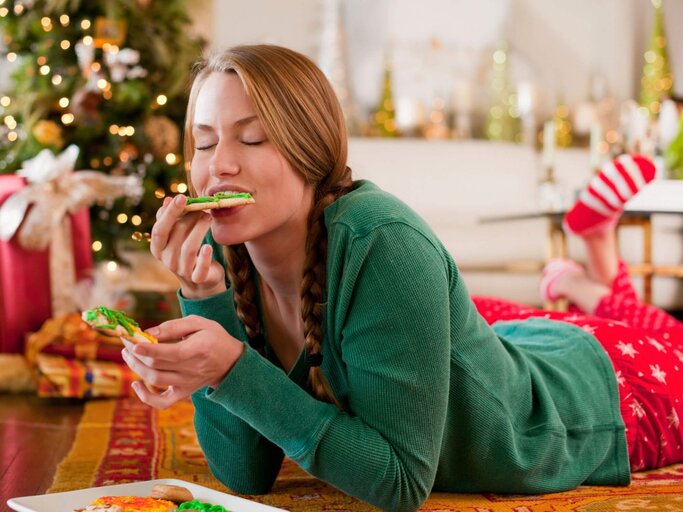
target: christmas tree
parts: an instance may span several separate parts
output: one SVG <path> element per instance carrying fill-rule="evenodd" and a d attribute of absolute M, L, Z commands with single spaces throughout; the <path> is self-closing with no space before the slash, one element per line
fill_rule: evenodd
<path fill-rule="evenodd" d="M 649 47 L 644 56 L 643 76 L 641 80 L 641 105 L 647 108 L 651 114 L 658 114 L 663 99 L 671 93 L 673 86 L 673 79 L 669 64 L 661 0 L 652 0 L 655 10 L 654 26 L 651 37 Z"/>
<path fill-rule="evenodd" d="M 56 152 L 71 144 L 77 145 L 81 152 L 75 169 L 93 169 L 113 175 L 139 175 L 142 179 L 144 194 L 138 205 L 122 199 L 106 204 L 99 204 L 91 209 L 93 249 L 96 259 L 118 259 L 117 242 L 133 239 L 140 241 L 148 238 L 156 210 L 165 195 L 186 191 L 184 167 L 180 153 L 181 128 L 185 113 L 186 87 L 192 63 L 200 57 L 202 41 L 188 35 L 189 18 L 184 0 L 0 0 L 0 34 L 3 43 L 2 54 L 12 64 L 11 89 L 0 94 L 0 173 L 14 172 L 27 160 L 46 147 Z"/>
<path fill-rule="evenodd" d="M 388 137 L 395 137 L 399 136 L 395 118 L 395 109 L 393 97 L 392 72 L 388 57 L 385 62 L 380 100 L 370 122 L 369 135 L 373 136 Z"/>
<path fill-rule="evenodd" d="M 506 41 L 500 41 L 493 55 L 493 60 L 491 84 L 491 104 L 487 114 L 485 126 L 485 134 L 488 140 L 521 142 L 521 123 L 517 103 L 517 96 L 512 90 L 510 82 L 508 64 L 508 50 Z"/>

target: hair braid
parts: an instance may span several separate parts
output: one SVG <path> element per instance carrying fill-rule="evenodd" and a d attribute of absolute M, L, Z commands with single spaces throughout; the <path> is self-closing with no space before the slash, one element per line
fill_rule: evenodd
<path fill-rule="evenodd" d="M 228 270 L 228 276 L 232 286 L 237 315 L 243 324 L 247 335 L 252 340 L 258 337 L 261 333 L 259 313 L 256 303 L 256 296 L 257 292 L 253 277 L 253 266 L 250 257 L 244 244 L 232 245 L 225 248 Z"/>
<path fill-rule="evenodd" d="M 308 356 L 321 354 L 321 347 L 323 339 L 322 324 L 326 290 L 327 231 L 324 222 L 324 210 L 337 199 L 350 191 L 353 187 L 350 174 L 350 169 L 346 166 L 342 179 L 332 187 L 326 190 L 323 184 L 319 187 L 316 199 L 308 218 L 308 231 L 306 243 L 306 253 L 301 292 L 301 305 L 304 327 L 305 349 Z M 328 382 L 319 366 L 311 366 L 309 370 L 309 381 L 315 395 L 319 398 L 334 403 L 341 409 L 341 405 L 333 394 Z"/>

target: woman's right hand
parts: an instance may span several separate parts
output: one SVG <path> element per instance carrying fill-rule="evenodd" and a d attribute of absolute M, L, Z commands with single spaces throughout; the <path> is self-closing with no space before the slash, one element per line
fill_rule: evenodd
<path fill-rule="evenodd" d="M 201 211 L 183 215 L 183 209 L 188 199 L 183 194 L 172 197 L 166 197 L 156 216 L 156 221 L 151 232 L 151 253 L 179 278 L 181 286 L 181 292 L 184 297 L 192 299 L 206 297 L 226 291 L 224 268 L 212 258 L 212 246 L 202 243 L 211 223 L 211 215 Z"/>

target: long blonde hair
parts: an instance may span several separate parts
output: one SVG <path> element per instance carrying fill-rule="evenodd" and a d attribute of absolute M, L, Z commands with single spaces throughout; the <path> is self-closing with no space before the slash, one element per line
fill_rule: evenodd
<path fill-rule="evenodd" d="M 274 45 L 243 45 L 214 55 L 198 64 L 188 103 L 184 147 L 186 162 L 191 162 L 194 152 L 194 142 L 191 130 L 197 96 L 205 78 L 214 72 L 235 72 L 240 79 L 270 140 L 293 168 L 299 172 L 307 183 L 315 187 L 314 201 L 308 218 L 305 261 L 301 289 L 301 312 L 304 325 L 306 359 L 309 364 L 309 381 L 315 395 L 319 398 L 339 405 L 320 367 L 321 357 L 323 309 L 326 301 L 326 275 L 327 235 L 323 215 L 324 209 L 352 188 L 351 170 L 347 165 L 347 137 L 343 113 L 334 91 L 323 73 L 310 59 L 294 51 Z M 263 340 L 258 310 L 255 305 L 256 285 L 253 276 L 253 265 L 244 244 L 227 246 L 228 274 L 233 290 L 237 313 L 250 340 Z"/>

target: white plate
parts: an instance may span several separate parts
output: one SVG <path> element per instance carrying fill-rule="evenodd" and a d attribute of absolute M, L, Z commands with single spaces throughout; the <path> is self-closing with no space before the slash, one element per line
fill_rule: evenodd
<path fill-rule="evenodd" d="M 233 512 L 251 512 L 284 511 L 281 509 L 272 507 L 214 490 L 195 484 L 175 479 L 159 479 L 148 481 L 91 488 L 73 491 L 9 499 L 7 503 L 11 509 L 20 512 L 68 512 L 78 508 L 83 508 L 99 497 L 110 495 L 115 496 L 148 496 L 153 486 L 157 484 L 167 484 L 183 486 L 190 490 L 196 499 L 220 505 Z"/>

